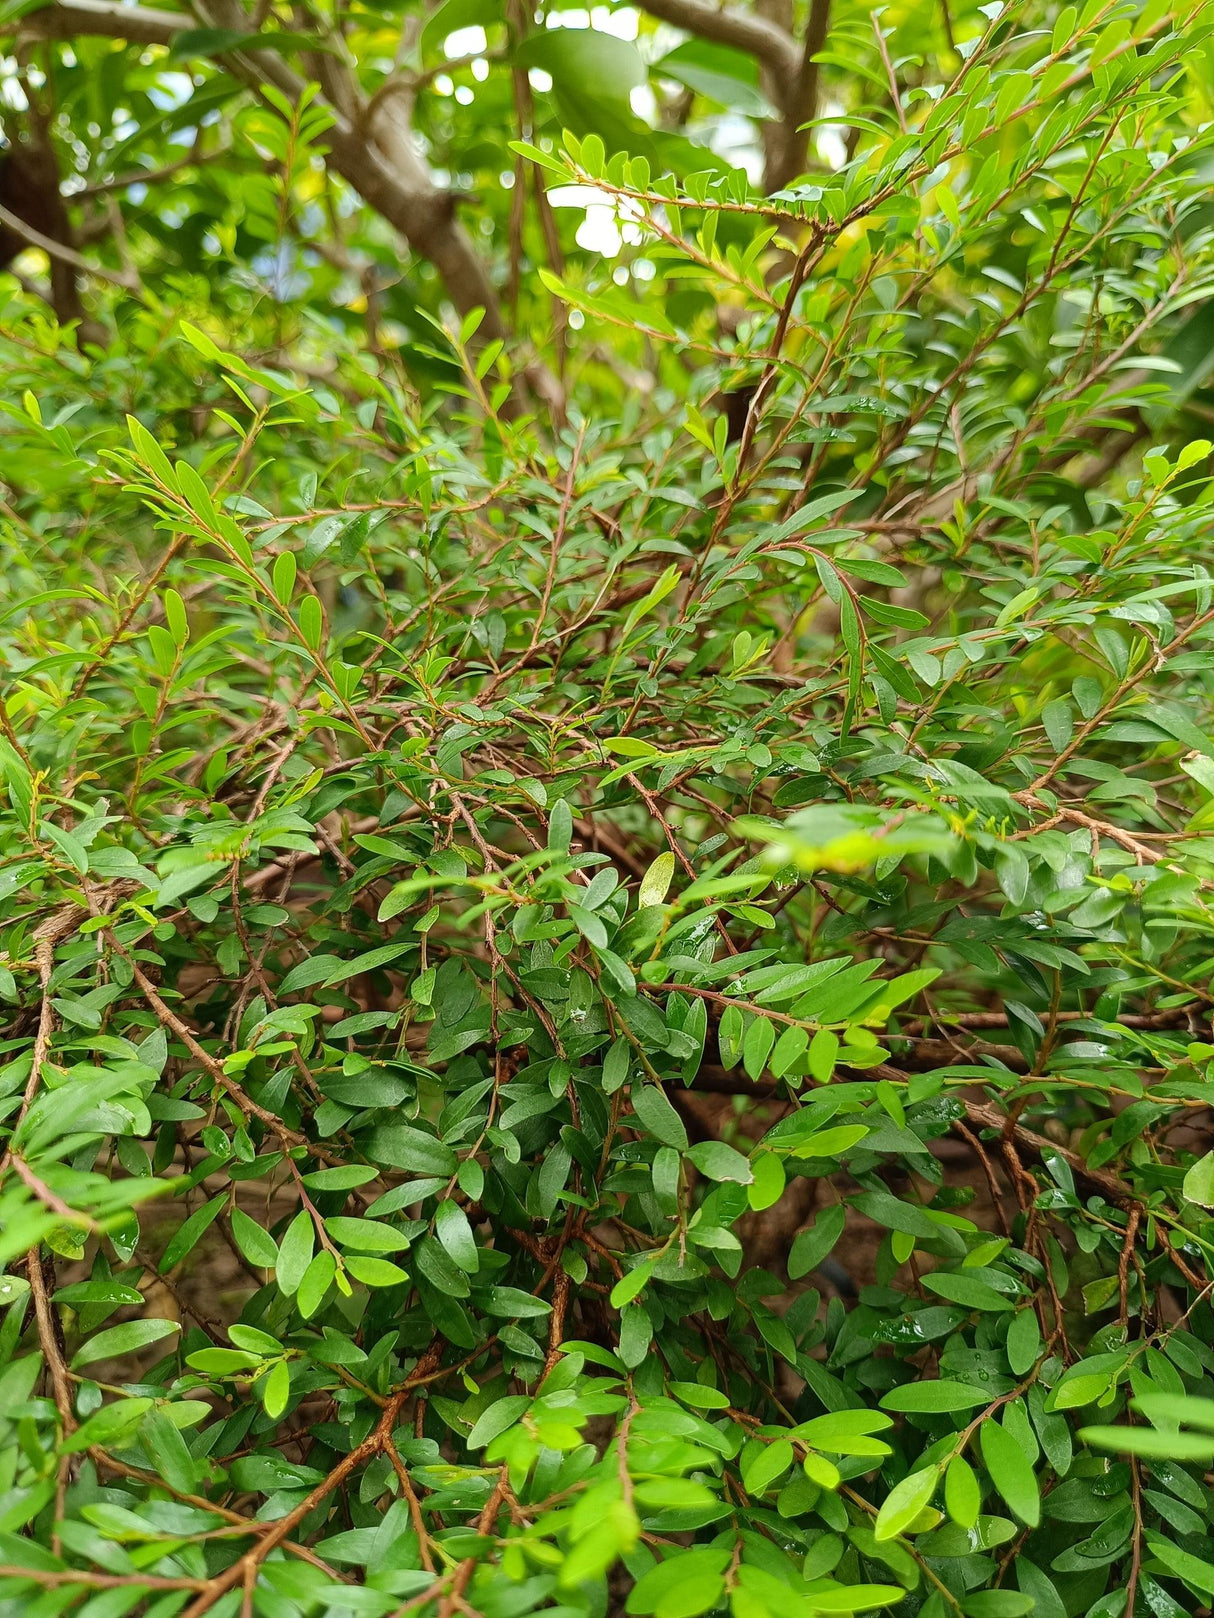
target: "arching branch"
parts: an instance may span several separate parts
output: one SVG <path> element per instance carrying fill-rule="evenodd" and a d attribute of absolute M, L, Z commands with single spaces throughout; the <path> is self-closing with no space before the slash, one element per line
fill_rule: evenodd
<path fill-rule="evenodd" d="M 791 83 L 800 68 L 800 56 L 796 42 L 782 27 L 766 18 L 734 8 L 720 8 L 704 0 L 638 0 L 640 7 L 650 15 L 702 38 L 747 52 L 769 67 L 781 81 Z"/>

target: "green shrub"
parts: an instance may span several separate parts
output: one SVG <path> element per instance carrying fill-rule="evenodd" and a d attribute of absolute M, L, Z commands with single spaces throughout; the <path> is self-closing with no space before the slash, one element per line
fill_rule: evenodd
<path fill-rule="evenodd" d="M 519 170 L 626 202 L 629 277 L 587 254 L 528 269 L 534 348 L 475 310 L 391 355 L 312 296 L 267 302 L 244 271 L 177 272 L 164 227 L 134 238 L 143 288 L 97 296 L 108 346 L 79 348 L 16 279 L 5 282 L 0 747 L 0 990 L 9 1008 L 0 1073 L 0 1608 L 23 1613 L 501 1615 L 783 1618 L 887 1609 L 924 1618 L 1183 1618 L 1214 1598 L 1214 1322 L 1211 980 L 1214 622 L 1204 333 L 1213 266 L 1201 18 L 1154 5 L 975 13 L 934 79 L 847 12 L 821 59 L 862 79 L 848 160 L 766 197 L 736 169 L 691 167 L 662 130 L 516 144 Z M 234 128 L 284 148 L 248 185 L 280 187 L 283 220 L 315 178 L 308 145 L 347 161 L 319 108 L 235 101 Z M 103 50 L 130 76 L 112 99 L 167 64 L 106 40 L 53 58 L 65 87 Z M 563 357 L 568 420 L 541 406 Z M 559 343 L 542 335 L 550 293 L 564 312 Z"/>

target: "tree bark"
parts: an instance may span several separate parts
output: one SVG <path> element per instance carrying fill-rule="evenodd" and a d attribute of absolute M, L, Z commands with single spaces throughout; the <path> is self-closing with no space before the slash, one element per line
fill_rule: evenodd
<path fill-rule="evenodd" d="M 638 0 L 641 8 L 649 14 L 699 37 L 747 52 L 771 68 L 780 83 L 791 84 L 799 71 L 800 58 L 795 41 L 781 26 L 761 15 L 728 8 L 719 8 L 705 0 Z"/>
<path fill-rule="evenodd" d="M 51 117 L 27 79 L 21 80 L 29 106 L 24 119 L 14 118 L 10 126 L 10 145 L 0 157 L 0 266 L 7 266 L 27 245 L 45 252 L 50 262 L 50 303 L 61 326 L 75 325 L 77 344 L 104 346 L 108 334 L 100 324 L 87 318 L 76 277 L 79 272 L 137 292 L 139 284 L 133 276 L 92 265 L 76 250 L 76 238 L 61 191 L 57 156 L 51 137 Z"/>
<path fill-rule="evenodd" d="M 830 19 L 830 0 L 812 0 L 804 42 L 798 43 L 784 22 L 789 9 L 781 0 L 762 5 L 753 13 L 718 7 L 705 0 L 637 0 L 643 11 L 699 37 L 752 54 L 762 68 L 762 88 L 781 114 L 778 125 L 767 124 L 763 130 L 765 159 L 764 188 L 769 194 L 790 184 L 805 168 L 808 151 L 808 132 L 802 127 L 817 115 L 820 73 L 816 57 L 824 47 Z"/>
<path fill-rule="evenodd" d="M 804 126 L 817 116 L 820 84 L 820 68 L 815 59 L 824 47 L 829 27 L 831 0 L 813 0 L 799 63 L 781 103 L 782 118 L 777 151 L 769 162 L 765 178 L 765 187 L 769 194 L 790 185 L 805 169 L 809 150 L 809 132 Z"/>

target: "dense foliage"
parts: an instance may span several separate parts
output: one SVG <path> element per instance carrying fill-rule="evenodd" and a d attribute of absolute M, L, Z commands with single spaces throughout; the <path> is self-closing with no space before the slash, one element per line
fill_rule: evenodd
<path fill-rule="evenodd" d="M 1184 1618 L 1214 1601 L 1214 1032 L 1214 595 L 1210 421 L 1214 314 L 1210 39 L 1199 7 L 1128 3 L 717 8 L 696 0 L 547 16 L 501 0 L 199 3 L 187 14 L 88 0 L 4 10 L 0 449 L 0 998 L 0 1612 L 27 1615 L 342 1615 L 797 1618 L 885 1609 L 908 1618 Z"/>

